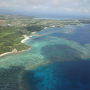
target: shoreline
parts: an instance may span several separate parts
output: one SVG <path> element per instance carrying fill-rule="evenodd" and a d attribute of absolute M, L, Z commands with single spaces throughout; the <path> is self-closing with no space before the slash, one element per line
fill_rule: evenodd
<path fill-rule="evenodd" d="M 25 50 L 18 51 L 17 49 L 13 49 L 11 52 L 7 52 L 0 54 L 0 58 L 1 57 L 11 54 L 15 54 L 19 53 L 29 50 L 33 49 L 31 48 L 33 47 L 29 48 Z M 21 40 L 21 43 L 24 43 L 33 36 L 41 36 L 38 34 L 35 33 L 37 32 L 31 32 L 33 33 L 29 36 L 25 35 L 23 35 L 24 39 Z"/>
<path fill-rule="evenodd" d="M 13 49 L 11 52 L 8 52 L 0 54 L 0 58 L 1 57 L 12 54 L 16 54 L 29 50 L 33 49 L 31 48 L 27 48 L 29 49 L 18 51 L 17 49 Z"/>
<path fill-rule="evenodd" d="M 26 35 L 23 35 L 24 39 L 21 40 L 21 43 L 24 43 L 29 39 L 34 36 L 42 36 L 36 33 L 37 32 L 32 32 L 30 36 Z"/>
<path fill-rule="evenodd" d="M 13 53 L 11 52 L 8 52 L 0 54 L 0 57 L 2 57 Z"/>
<path fill-rule="evenodd" d="M 23 35 L 24 39 L 21 40 L 21 43 L 25 43 L 26 41 L 32 37 L 32 36 Z"/>
<path fill-rule="evenodd" d="M 23 50 L 19 51 L 17 49 L 13 49 L 11 52 L 7 52 L 0 54 L 0 58 L 1 57 L 11 54 L 15 54 L 23 52 L 28 50 L 32 48 L 28 48 L 27 50 Z M 25 38 L 21 40 L 21 43 L 25 43 L 26 40 L 30 39 L 31 35 L 29 38 L 27 35 L 23 35 L 24 37 Z"/>

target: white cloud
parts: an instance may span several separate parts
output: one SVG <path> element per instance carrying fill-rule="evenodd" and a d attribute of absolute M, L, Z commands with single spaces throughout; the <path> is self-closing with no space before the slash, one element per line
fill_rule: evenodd
<path fill-rule="evenodd" d="M 29 11 L 33 10 L 37 10 L 41 11 L 39 10 L 43 11 L 42 10 L 48 11 L 48 8 L 51 13 L 53 9 L 54 10 L 58 12 L 58 9 L 60 11 L 73 12 L 86 13 L 90 14 L 90 0 L 0 0 L 0 8 L 6 9 L 19 10 L 24 10 Z"/>

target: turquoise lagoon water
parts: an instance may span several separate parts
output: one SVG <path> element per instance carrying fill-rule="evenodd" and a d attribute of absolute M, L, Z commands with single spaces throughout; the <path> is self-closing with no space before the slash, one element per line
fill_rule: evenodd
<path fill-rule="evenodd" d="M 0 57 L 0 67 L 3 68 L 8 68 L 12 66 L 21 66 L 25 68 L 25 70 L 27 73 L 25 77 L 28 85 L 29 86 L 28 90 L 90 90 L 90 26 L 89 24 L 85 25 L 81 25 L 81 24 L 79 25 L 68 25 L 63 28 L 49 28 L 45 30 L 38 32 L 41 36 L 36 36 L 26 41 L 26 44 L 32 46 L 32 50 L 29 50 L 22 53 L 12 55 L 8 55 L 4 57 Z"/>

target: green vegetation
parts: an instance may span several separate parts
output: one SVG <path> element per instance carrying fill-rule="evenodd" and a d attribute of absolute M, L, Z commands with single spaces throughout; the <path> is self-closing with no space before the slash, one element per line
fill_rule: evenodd
<path fill-rule="evenodd" d="M 21 43 L 20 41 L 23 39 L 23 35 L 26 34 L 26 35 L 30 35 L 30 33 L 34 31 L 38 31 L 44 28 L 42 27 L 44 26 L 40 26 L 34 25 L 35 26 L 32 25 L 30 26 L 26 26 L 28 27 L 23 26 L 19 27 L 21 26 L 0 26 L 0 53 L 3 53 L 11 51 L 15 48 L 16 49 L 20 51 L 21 50 L 29 48 L 30 47 L 26 45 Z"/>
<path fill-rule="evenodd" d="M 31 47 L 24 44 L 23 45 L 20 41 L 24 38 L 23 35 L 26 35 L 24 34 L 29 35 L 30 35 L 30 33 L 34 31 L 38 31 L 44 28 L 42 27 L 44 26 L 32 24 L 30 21 L 32 21 L 32 18 L 29 17 L 28 19 L 24 17 L 20 16 L 22 17 L 18 16 L 20 17 L 16 16 L 17 17 L 13 16 L 14 18 L 9 17 L 11 16 L 7 17 L 8 16 L 4 17 L 6 16 L 1 16 L 0 19 L 1 19 L 0 22 L 0 54 L 7 52 L 9 52 L 13 50 L 13 49 L 17 49 L 18 51 L 23 50 Z M 5 19 L 6 17 L 6 21 Z"/>
<path fill-rule="evenodd" d="M 36 19 L 32 17 L 28 16 L 24 16 L 10 15 L 0 15 L 0 54 L 3 53 L 13 51 L 11 50 L 16 49 L 20 51 L 21 50 L 29 48 L 31 46 L 28 46 L 24 44 L 23 45 L 20 41 L 23 39 L 23 35 L 30 35 L 31 33 L 32 32 L 39 31 L 45 28 L 46 27 L 63 27 L 65 25 L 71 25 L 69 24 L 74 25 L 72 24 L 76 25 L 79 24 L 83 22 L 84 24 L 84 20 L 57 20 L 41 19 Z M 90 20 L 86 21 L 88 20 L 85 20 L 85 23 L 89 23 L 90 21 Z"/>
<path fill-rule="evenodd" d="M 19 42 L 23 39 L 22 34 L 23 36 L 23 31 L 20 31 L 22 30 L 18 27 L 13 27 L 15 26 L 10 27 L 6 27 L 0 26 L 0 53 L 3 53 L 11 51 L 15 48 L 18 50 L 26 49 L 30 46 L 27 46 Z"/>

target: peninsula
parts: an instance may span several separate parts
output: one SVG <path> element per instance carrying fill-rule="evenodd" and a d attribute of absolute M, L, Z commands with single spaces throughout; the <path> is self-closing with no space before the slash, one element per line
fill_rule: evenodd
<path fill-rule="evenodd" d="M 37 18 L 37 19 L 33 17 L 27 16 L 10 15 L 0 15 L 0 55 L 1 53 L 0 57 L 1 56 L 12 53 L 14 49 L 15 52 L 15 50 L 19 51 L 26 50 L 29 48 L 32 48 L 29 46 L 25 45 L 24 41 L 35 35 L 38 35 L 35 33 L 41 30 L 44 30 L 49 27 L 64 27 L 66 25 L 76 25 L 82 23 L 80 24 L 85 23 L 89 23 L 90 20 L 86 21 L 88 20 L 71 20 L 73 19 L 69 20 L 59 20 L 45 19 L 41 19 Z"/>

